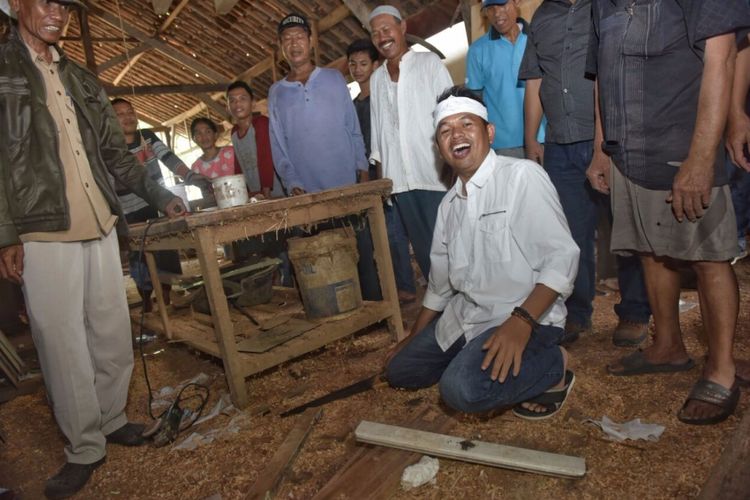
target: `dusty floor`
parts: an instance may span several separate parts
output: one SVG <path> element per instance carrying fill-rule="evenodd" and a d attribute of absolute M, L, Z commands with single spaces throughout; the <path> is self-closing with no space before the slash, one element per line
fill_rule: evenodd
<path fill-rule="evenodd" d="M 679 423 L 675 415 L 700 370 L 671 375 L 618 378 L 605 375 L 604 364 L 628 351 L 612 347 L 609 334 L 616 321 L 611 309 L 618 296 L 612 294 L 595 299 L 595 334 L 583 338 L 571 348 L 578 383 L 560 415 L 541 423 L 529 423 L 505 414 L 494 417 L 460 417 L 451 433 L 469 438 L 585 457 L 588 469 L 587 477 L 577 480 L 552 478 L 441 459 L 437 482 L 409 492 L 397 492 L 394 498 L 599 498 L 683 498 L 695 496 L 750 403 L 748 392 L 744 393 L 736 416 L 715 427 L 691 427 Z M 221 432 L 216 440 L 191 451 L 146 447 L 135 449 L 109 446 L 106 464 L 96 471 L 87 487 L 75 498 L 149 498 L 202 499 L 218 492 L 225 499 L 242 498 L 294 424 L 295 417 L 281 419 L 278 412 L 377 372 L 391 340 L 383 329 L 360 334 L 246 380 L 255 405 L 267 404 L 272 412 L 240 419 L 238 432 Z M 427 406 L 440 408 L 436 389 L 406 392 L 383 388 L 327 405 L 279 492 L 279 498 L 311 498 L 358 447 L 351 432 L 362 419 L 398 424 L 405 422 Z M 0 487 L 11 488 L 28 500 L 42 497 L 43 482 L 64 462 L 63 443 L 41 390 L 0 406 L 0 422 L 9 443 L 0 446 Z M 221 365 L 178 344 L 156 342 L 147 345 L 149 372 L 153 388 L 172 386 L 201 372 L 209 376 L 211 393 L 210 408 L 227 389 Z M 606 440 L 598 429 L 580 422 L 581 418 L 606 416 L 621 421 L 637 418 L 667 426 L 660 441 L 619 444 Z M 736 352 L 738 358 L 750 359 L 750 259 L 736 265 L 742 293 Z M 147 421 L 147 394 L 141 364 L 137 358 L 127 411 L 133 421 Z M 698 361 L 706 351 L 697 307 L 681 315 L 684 334 L 691 355 Z M 226 428 L 233 417 L 222 415 L 181 435 L 177 443 L 192 433 Z M 405 319 L 411 322 L 418 308 L 412 305 L 404 310 Z M 697 302 L 696 292 L 683 292 L 684 300 Z"/>

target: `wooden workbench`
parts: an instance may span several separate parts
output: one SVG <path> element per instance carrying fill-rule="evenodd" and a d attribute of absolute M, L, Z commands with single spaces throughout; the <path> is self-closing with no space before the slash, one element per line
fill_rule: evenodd
<path fill-rule="evenodd" d="M 155 222 L 149 227 L 144 224 L 130 226 L 131 248 L 138 250 L 145 236 L 145 255 L 152 281 L 159 282 L 153 251 L 172 249 L 196 249 L 205 283 L 218 344 L 233 402 L 240 408 L 247 407 L 249 400 L 244 378 L 294 358 L 381 321 L 386 320 L 389 331 L 400 341 L 404 336 L 382 205 L 384 198 L 390 194 L 392 181 L 384 179 L 332 190 L 288 198 L 269 200 L 227 209 L 196 213 L 180 218 Z M 287 343 L 262 354 L 243 353 L 237 350 L 234 328 L 222 284 L 216 254 L 217 245 L 298 226 L 319 223 L 330 219 L 363 212 L 368 217 L 383 300 L 379 302 L 365 302 L 361 309 L 340 319 L 320 320 L 325 328 L 316 328 Z M 161 288 L 155 285 L 158 308 L 164 331 L 169 339 L 191 341 L 181 336 L 181 332 L 171 328 Z M 202 346 L 193 344 L 200 350 Z"/>

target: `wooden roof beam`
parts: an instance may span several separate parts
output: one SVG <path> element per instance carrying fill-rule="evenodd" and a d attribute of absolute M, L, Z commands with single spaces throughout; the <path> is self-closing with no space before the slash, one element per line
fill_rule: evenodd
<path fill-rule="evenodd" d="M 164 22 L 157 31 L 156 36 L 164 32 L 174 21 L 187 4 L 189 0 L 181 0 L 179 4 L 172 11 Z M 113 81 L 113 85 L 118 85 L 126 75 L 131 68 L 137 63 L 144 54 L 144 50 L 134 55 L 133 58 L 128 60 L 128 62 L 121 72 L 117 75 Z"/>
<path fill-rule="evenodd" d="M 173 94 L 199 94 L 211 92 L 223 91 L 230 83 L 213 83 L 211 84 L 184 84 L 139 86 L 135 87 L 127 86 L 119 86 L 105 85 L 105 89 L 109 97 L 135 95 L 150 95 Z"/>
<path fill-rule="evenodd" d="M 97 66 L 97 72 L 100 74 L 109 69 L 129 60 L 134 57 L 142 53 L 152 49 L 149 45 L 141 43 L 125 52 L 113 57 Z"/>
<path fill-rule="evenodd" d="M 353 15 L 357 18 L 364 28 L 369 34 L 370 31 L 369 20 L 369 16 L 372 10 L 365 4 L 363 0 L 343 0 L 344 5 L 348 8 Z"/>
<path fill-rule="evenodd" d="M 98 69 L 96 63 L 93 45 L 91 41 L 90 30 L 88 19 L 88 13 L 86 9 L 79 9 L 78 14 L 79 26 L 84 48 L 86 67 L 96 75 Z"/>
<path fill-rule="evenodd" d="M 138 28 L 122 20 L 115 15 L 105 10 L 98 3 L 90 2 L 90 8 L 91 12 L 99 17 L 109 24 L 116 28 L 121 29 L 128 35 L 134 37 L 179 63 L 212 81 L 226 81 L 226 76 L 201 63 L 194 58 L 187 55 L 168 44 L 152 37 Z"/>

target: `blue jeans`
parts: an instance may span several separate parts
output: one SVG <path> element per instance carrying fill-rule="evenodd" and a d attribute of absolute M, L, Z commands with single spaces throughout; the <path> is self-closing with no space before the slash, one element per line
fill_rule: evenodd
<path fill-rule="evenodd" d="M 503 383 L 491 380 L 490 369 L 482 370 L 481 365 L 485 355 L 482 346 L 496 329 L 492 327 L 466 344 L 463 335 L 445 353 L 437 343 L 435 335 L 436 318 L 421 331 L 391 360 L 386 369 L 386 378 L 392 386 L 409 389 L 417 389 L 431 386 L 438 382 L 442 399 L 452 408 L 467 413 L 485 412 L 498 408 L 509 407 L 537 396 L 560 382 L 563 376 L 563 359 L 558 343 L 563 333 L 561 328 L 550 326 L 541 326 L 533 332 L 522 356 L 522 365 L 518 376 L 513 376 L 512 371 Z"/>
<path fill-rule="evenodd" d="M 409 249 L 409 244 L 405 228 L 397 210 L 392 205 L 384 204 L 384 208 L 387 232 L 393 267 L 397 289 L 414 294 L 416 290 Z"/>
<path fill-rule="evenodd" d="M 593 141 L 584 141 L 570 144 L 545 143 L 544 167 L 557 191 L 573 238 L 580 249 L 579 266 L 572 294 L 566 301 L 569 321 L 585 326 L 590 325 L 595 293 L 595 242 L 597 222 L 597 204 L 609 204 L 609 197 L 595 191 L 586 178 L 586 171 L 592 159 L 593 151 Z M 621 302 L 615 306 L 615 311 L 620 319 L 642 323 L 649 322 L 650 312 L 640 260 L 635 257 L 617 257 L 619 283 L 621 294 Z"/>
<path fill-rule="evenodd" d="M 737 227 L 738 249 L 742 251 L 746 250 L 746 241 L 745 236 L 747 231 L 750 226 L 750 173 L 741 168 L 735 166 L 728 157 L 726 161 L 726 167 L 728 176 L 730 180 L 730 188 L 736 217 Z"/>
<path fill-rule="evenodd" d="M 409 240 L 413 248 L 416 260 L 425 279 L 429 278 L 431 244 L 439 205 L 446 192 L 441 191 L 413 190 L 392 195 L 392 201 L 399 214 Z"/>

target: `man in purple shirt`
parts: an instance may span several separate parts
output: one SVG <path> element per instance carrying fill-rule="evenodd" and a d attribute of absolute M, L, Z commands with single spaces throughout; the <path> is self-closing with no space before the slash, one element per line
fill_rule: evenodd
<path fill-rule="evenodd" d="M 368 163 L 363 139 L 355 110 L 344 77 L 336 70 L 316 67 L 311 61 L 311 31 L 306 18 L 296 14 L 290 14 L 279 23 L 279 38 L 283 54 L 291 69 L 287 77 L 277 82 L 270 88 L 268 102 L 271 131 L 271 142 L 274 164 L 284 184 L 292 195 L 319 191 L 356 183 L 359 175 L 359 180 L 367 180 Z"/>
<path fill-rule="evenodd" d="M 270 87 L 268 103 L 273 161 L 284 185 L 292 196 L 350 185 L 368 180 L 368 162 L 357 115 L 343 76 L 336 70 L 316 67 L 311 61 L 311 29 L 306 19 L 298 14 L 289 14 L 279 24 L 278 31 L 282 52 L 290 67 L 289 75 Z M 356 233 L 359 256 L 358 268 L 362 295 L 365 300 L 381 300 L 382 297 L 373 256 L 373 245 L 367 221 L 358 215 L 334 220 L 328 227 L 353 226 Z M 318 225 L 318 229 L 325 229 L 324 225 Z"/>

